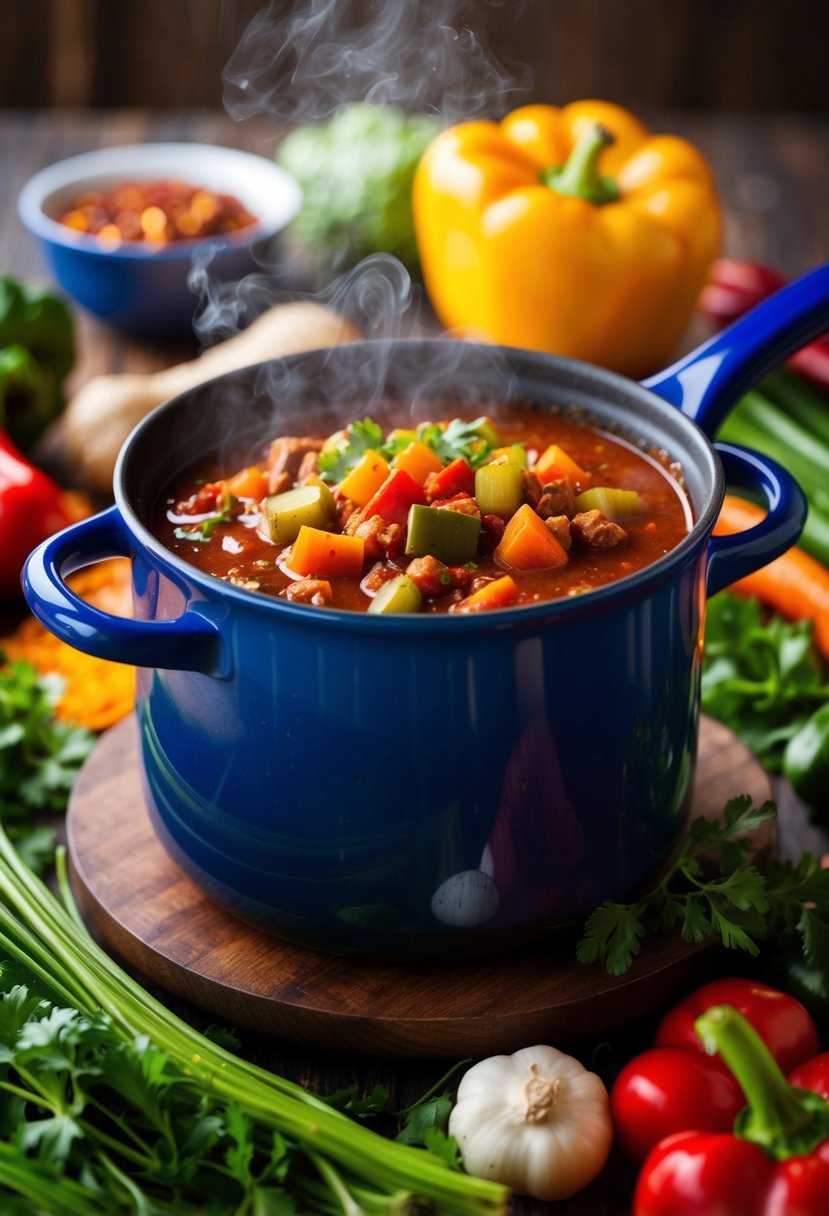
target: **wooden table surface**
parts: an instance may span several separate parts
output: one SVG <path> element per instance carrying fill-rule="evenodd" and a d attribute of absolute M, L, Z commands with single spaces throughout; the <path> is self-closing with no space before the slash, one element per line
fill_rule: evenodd
<path fill-rule="evenodd" d="M 713 164 L 726 214 L 725 249 L 730 255 L 768 262 L 788 274 L 799 274 L 829 257 L 829 118 L 798 116 L 713 116 L 687 113 L 645 115 L 654 128 L 679 133 L 695 141 Z M 46 277 L 35 241 L 21 226 L 16 213 L 17 192 L 32 173 L 56 160 L 98 147 L 155 139 L 183 139 L 239 146 L 271 156 L 279 140 L 280 128 L 264 119 L 237 125 L 221 114 L 198 112 L 7 112 L 0 113 L 0 271 L 21 278 Z M 244 1034 L 243 1049 L 252 1058 L 324 1093 L 355 1081 L 368 1090 L 378 1081 L 391 1087 L 394 1108 L 403 1108 L 430 1087 L 445 1071 L 445 1064 L 420 1061 L 374 1061 L 362 1057 L 305 1050 Z M 151 370 L 196 352 L 196 344 L 171 347 L 144 344 L 123 338 L 78 311 L 79 358 L 69 388 L 102 371 Z M 615 1150 L 607 1169 L 587 1191 L 564 1203 L 550 1206 L 528 1201 L 514 1201 L 514 1212 L 526 1216 L 557 1212 L 572 1216 L 621 1216 L 629 1211 L 634 1172 Z M 649 1041 L 655 1018 L 619 1034 L 568 1045 L 570 1050 L 610 1082 L 622 1064 Z M 819 853 L 829 851 L 829 836 L 810 825 L 802 808 L 784 783 L 776 782 L 781 853 L 793 856 L 806 846 Z M 202 1027 L 209 1019 L 176 1004 L 180 1013 Z M 829 1026 L 822 1029 L 829 1046 Z"/>

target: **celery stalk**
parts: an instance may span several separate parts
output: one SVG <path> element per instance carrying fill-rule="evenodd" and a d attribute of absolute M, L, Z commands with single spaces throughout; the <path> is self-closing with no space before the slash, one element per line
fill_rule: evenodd
<path fill-rule="evenodd" d="M 511 518 L 522 504 L 524 495 L 523 468 L 517 463 L 508 460 L 482 466 L 475 471 L 475 499 L 482 514 L 494 514 L 505 520 Z"/>

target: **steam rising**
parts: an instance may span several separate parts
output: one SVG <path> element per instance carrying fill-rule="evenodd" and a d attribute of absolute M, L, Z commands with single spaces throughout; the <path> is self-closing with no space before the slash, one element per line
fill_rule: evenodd
<path fill-rule="evenodd" d="M 527 0 L 301 0 L 297 3 L 274 0 L 249 23 L 223 74 L 225 108 L 237 122 L 259 114 L 277 119 L 276 130 L 327 118 L 341 106 L 359 100 L 439 115 L 446 125 L 470 118 L 497 117 L 519 102 L 532 83 L 528 67 L 501 64 L 492 53 L 480 28 L 489 10 L 508 9 L 510 20 L 519 20 Z M 366 396 L 378 402 L 393 357 L 392 340 L 422 333 L 419 289 L 396 258 L 379 252 L 337 278 L 313 298 L 354 321 L 366 338 L 377 339 L 371 359 L 373 387 Z M 191 267 L 190 285 L 200 301 L 193 327 L 206 346 L 234 334 L 270 306 L 284 298 L 297 268 L 283 262 L 235 283 L 224 283 L 211 276 L 209 251 Z M 409 400 L 413 416 L 463 363 L 463 344 L 448 341 L 439 344 L 427 365 L 411 369 Z M 511 377 L 495 347 L 480 355 L 507 390 Z M 289 389 L 283 365 L 268 365 L 269 389 L 274 398 Z M 365 398 L 362 409 L 370 409 L 373 401 Z"/>
<path fill-rule="evenodd" d="M 524 0 L 323 0 L 307 0 L 285 13 L 285 4 L 274 1 L 253 18 L 224 71 L 224 105 L 230 115 L 239 121 L 260 113 L 294 123 L 325 119 L 342 105 L 359 99 L 439 114 L 447 123 L 501 113 L 516 102 L 516 95 L 529 89 L 532 80 L 526 66 L 500 64 L 488 47 L 484 34 L 473 26 L 484 10 L 509 8 L 511 20 L 519 20 Z"/>

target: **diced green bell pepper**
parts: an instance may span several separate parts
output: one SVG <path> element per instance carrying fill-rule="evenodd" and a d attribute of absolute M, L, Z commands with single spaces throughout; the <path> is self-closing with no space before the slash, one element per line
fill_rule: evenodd
<path fill-rule="evenodd" d="M 433 556 L 448 565 L 457 565 L 470 561 L 476 554 L 480 531 L 480 523 L 477 517 L 463 514 L 452 510 L 414 504 L 409 511 L 407 529 L 406 554 L 412 556 Z"/>

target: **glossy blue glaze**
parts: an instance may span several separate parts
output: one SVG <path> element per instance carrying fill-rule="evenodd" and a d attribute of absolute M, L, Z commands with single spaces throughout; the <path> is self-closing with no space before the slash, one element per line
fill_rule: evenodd
<path fill-rule="evenodd" d="M 697 736 L 701 642 L 705 595 L 777 555 L 796 539 L 805 515 L 803 496 L 787 474 L 765 458 L 721 445 L 728 476 L 767 499 L 769 519 L 746 536 L 710 539 L 725 487 L 721 460 L 696 423 L 640 386 L 611 373 L 540 354 L 438 341 L 360 344 L 295 357 L 222 378 L 161 407 L 134 432 L 118 461 L 115 509 L 48 541 L 28 560 L 26 595 L 39 619 L 82 650 L 143 665 L 137 682 L 144 790 L 157 831 L 174 857 L 209 891 L 240 914 L 297 941 L 342 952 L 403 957 L 465 956 L 512 947 L 580 919 L 602 899 L 626 897 L 657 873 L 678 842 L 688 810 Z M 259 437 L 300 426 L 311 403 L 343 399 L 344 384 L 373 411 L 377 383 L 407 400 L 425 374 L 431 399 L 448 390 L 474 400 L 529 400 L 542 409 L 565 402 L 598 426 L 637 436 L 680 461 L 695 522 L 684 542 L 645 570 L 581 597 L 470 616 L 369 616 L 275 601 L 202 574 L 162 548 L 150 529 L 155 503 L 180 461 L 250 437 L 228 437 L 225 421 L 241 407 Z M 133 558 L 136 620 L 103 619 L 65 587 L 69 570 L 116 552 Z M 334 430 L 339 413 L 321 403 L 320 431 Z"/>

